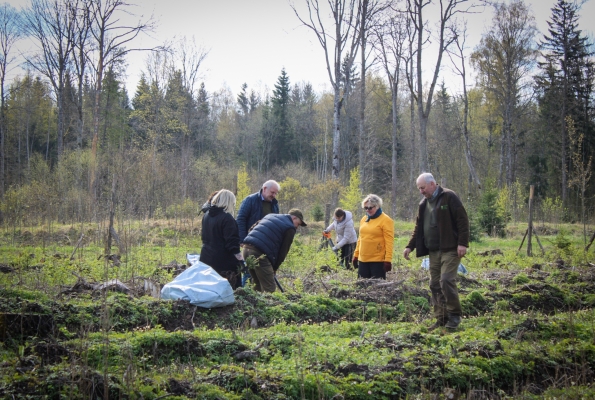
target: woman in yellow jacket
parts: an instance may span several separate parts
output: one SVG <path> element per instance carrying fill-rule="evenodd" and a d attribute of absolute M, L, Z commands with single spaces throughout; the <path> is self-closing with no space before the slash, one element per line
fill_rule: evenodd
<path fill-rule="evenodd" d="M 361 202 L 366 214 L 360 221 L 359 236 L 354 254 L 353 264 L 358 270 L 358 277 L 365 278 L 386 279 L 386 272 L 390 271 L 392 258 L 394 237 L 394 221 L 386 214 L 382 210 L 382 200 L 378 195 L 370 194 Z"/>

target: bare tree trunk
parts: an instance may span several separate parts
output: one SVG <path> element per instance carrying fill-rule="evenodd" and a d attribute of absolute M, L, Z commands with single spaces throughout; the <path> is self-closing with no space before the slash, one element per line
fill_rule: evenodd
<path fill-rule="evenodd" d="M 506 140 L 505 137 L 501 137 L 500 152 L 499 160 L 498 173 L 498 180 L 497 187 L 502 189 L 503 185 L 504 162 L 505 160 L 505 144 Z M 503 136 L 505 133 L 505 129 L 503 129 Z"/>
<path fill-rule="evenodd" d="M 468 191 L 471 192 L 471 183 L 475 184 L 481 190 L 481 183 L 474 166 L 473 159 L 471 151 L 470 138 L 468 130 L 469 106 L 468 93 L 466 87 L 466 70 L 464 50 L 465 50 L 465 43 L 467 36 L 466 25 L 463 29 L 461 36 L 457 36 L 455 39 L 455 44 L 459 53 L 455 55 L 460 59 L 460 68 L 453 61 L 453 64 L 458 73 L 461 77 L 463 85 L 463 93 L 462 97 L 463 107 L 463 119 L 460 124 L 461 130 L 465 143 L 465 157 L 469 170 L 469 180 L 470 186 Z M 459 39 L 462 36 L 462 41 Z M 451 55 L 450 51 L 448 54 Z"/>
<path fill-rule="evenodd" d="M 340 167 L 340 140 L 341 136 L 340 131 L 340 115 L 343 99 L 340 98 L 340 90 L 338 84 L 335 88 L 334 99 L 333 126 L 333 142 L 332 147 L 333 151 L 332 168 L 332 174 L 331 176 L 333 180 L 339 179 Z"/>
<path fill-rule="evenodd" d="M 377 48 L 378 56 L 387 76 L 391 91 L 392 122 L 391 139 L 391 214 L 394 219 L 397 215 L 397 187 L 398 183 L 397 170 L 398 137 L 400 129 L 399 90 L 400 84 L 401 66 L 404 61 L 407 69 L 409 65 L 408 61 L 412 58 L 410 53 L 408 58 L 404 53 L 405 51 L 404 47 L 408 42 L 411 53 L 411 41 L 407 39 L 410 32 L 406 17 L 401 12 L 395 15 L 388 15 L 386 19 L 378 24 L 374 29 L 375 37 L 374 46 Z"/>
<path fill-rule="evenodd" d="M 151 31 L 154 23 L 150 20 L 131 25 L 124 25 L 120 24 L 118 12 L 131 14 L 126 8 L 131 6 L 123 0 L 97 0 L 88 3 L 88 24 L 91 28 L 91 32 L 93 36 L 93 46 L 97 53 L 94 67 L 96 83 L 95 81 L 93 128 L 90 167 L 90 193 L 92 199 L 96 199 L 96 181 L 98 141 L 102 83 L 105 69 L 122 59 L 128 52 L 143 50 L 135 48 L 126 48 L 126 46 L 140 34 Z"/>
<path fill-rule="evenodd" d="M 447 28 L 447 26 L 458 12 L 457 7 L 461 4 L 467 2 L 467 0 L 439 0 L 440 10 L 440 19 L 438 22 L 438 43 L 437 57 L 433 67 L 432 76 L 429 88 L 426 93 L 424 93 L 422 72 L 425 71 L 423 67 L 428 65 L 427 61 L 422 65 L 424 61 L 423 54 L 425 42 L 424 35 L 427 32 L 428 22 L 423 19 L 423 9 L 432 2 L 424 0 L 407 0 L 409 18 L 413 24 L 417 40 L 416 49 L 416 68 L 417 80 L 415 88 L 411 83 L 412 81 L 410 78 L 410 89 L 414 94 L 417 105 L 417 110 L 419 121 L 420 135 L 419 152 L 419 168 L 420 172 L 428 171 L 427 136 L 427 127 L 432 104 L 433 95 L 441 67 L 441 63 L 444 51 L 446 51 L 458 33 L 454 27 Z"/>
<path fill-rule="evenodd" d="M 334 96 L 333 131 L 333 140 L 332 179 L 339 179 L 340 169 L 340 142 L 341 138 L 340 125 L 340 116 L 343 100 L 341 96 L 341 82 L 342 78 L 341 69 L 344 51 L 348 58 L 345 66 L 346 70 L 350 70 L 358 50 L 358 32 L 361 24 L 360 7 L 356 6 L 356 0 L 328 0 L 334 24 L 334 35 L 329 35 L 322 21 L 322 16 L 326 14 L 326 10 L 321 10 L 319 0 L 305 0 L 308 11 L 307 20 L 301 17 L 294 5 L 290 5 L 303 25 L 312 30 L 315 34 L 324 51 L 327 69 Z M 332 196 L 338 200 L 338 192 Z M 328 43 L 329 38 L 334 44 Z M 349 48 L 345 51 L 347 44 Z"/>
<path fill-rule="evenodd" d="M 397 175 L 397 164 L 398 142 L 397 140 L 398 136 L 399 124 L 398 89 L 398 79 L 393 85 L 392 96 L 392 109 L 393 113 L 392 118 L 392 142 L 391 173 L 391 211 L 393 220 L 397 217 L 397 186 L 398 182 Z"/>

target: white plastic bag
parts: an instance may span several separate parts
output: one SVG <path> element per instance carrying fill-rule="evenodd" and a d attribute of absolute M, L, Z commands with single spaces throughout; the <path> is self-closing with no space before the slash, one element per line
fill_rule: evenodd
<path fill-rule="evenodd" d="M 173 300 L 186 300 L 194 305 L 205 308 L 214 308 L 229 305 L 235 302 L 234 294 L 231 286 L 227 280 L 220 276 L 213 268 L 199 261 L 199 255 L 193 254 L 187 254 L 187 258 L 191 266 L 179 275 L 171 282 L 164 285 L 161 291 L 161 295 L 162 299 Z"/>
<path fill-rule="evenodd" d="M 421 265 L 422 269 L 429 270 L 429 258 L 424 258 L 422 261 Z M 467 270 L 465 266 L 461 263 L 460 263 L 458 267 L 458 272 L 462 274 L 467 274 Z"/>

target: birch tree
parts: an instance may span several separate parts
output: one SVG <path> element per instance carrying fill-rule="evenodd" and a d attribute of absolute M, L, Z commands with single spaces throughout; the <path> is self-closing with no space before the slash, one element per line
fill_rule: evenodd
<path fill-rule="evenodd" d="M 358 33 L 361 20 L 359 2 L 355 0 L 328 0 L 333 23 L 332 29 L 323 22 L 325 10 L 321 9 L 319 0 L 304 0 L 307 7 L 307 15 L 301 16 L 293 3 L 291 6 L 301 23 L 313 31 L 317 38 L 324 52 L 327 70 L 334 96 L 332 162 L 332 179 L 338 179 L 340 171 L 340 144 L 341 136 L 340 117 L 343 100 L 341 85 L 342 75 L 341 70 L 344 57 L 348 58 L 345 67 L 349 71 L 358 51 Z"/>

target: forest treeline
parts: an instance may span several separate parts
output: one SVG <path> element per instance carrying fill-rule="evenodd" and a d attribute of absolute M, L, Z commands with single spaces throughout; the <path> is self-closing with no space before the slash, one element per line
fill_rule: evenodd
<path fill-rule="evenodd" d="M 538 213 L 542 218 L 585 222 L 592 216 L 595 187 L 591 178 L 595 148 L 593 45 L 577 24 L 581 7 L 576 1 L 558 0 L 552 9 L 546 34 L 538 31 L 530 8 L 521 0 L 492 3 L 494 18 L 474 49 L 465 47 L 467 34 L 464 21 L 478 4 L 468 0 L 442 0 L 434 4 L 420 0 L 333 0 L 324 5 L 315 0 L 307 0 L 309 13 L 295 15 L 321 43 L 321 58 L 326 54 L 331 90 L 319 93 L 307 82 L 291 82 L 291 71 L 282 70 L 271 92 L 258 92 L 245 83 L 236 96 L 227 88 L 211 88 L 198 80 L 201 64 L 209 54 L 188 39 L 148 50 L 135 49 L 134 38 L 153 29 L 154 20 L 145 20 L 132 25 L 121 22 L 119 16 L 132 11 L 129 4 L 118 0 L 32 0 L 20 11 L 6 3 L 0 7 L 0 78 L 1 88 L 0 139 L 0 191 L 3 222 L 31 224 L 52 220 L 67 222 L 99 220 L 115 215 L 134 218 L 193 215 L 212 190 L 246 185 L 255 192 L 267 178 L 291 183 L 280 191 L 281 206 L 298 205 L 309 212 L 331 202 L 335 206 L 355 179 L 361 193 L 376 193 L 385 199 L 385 210 L 397 218 L 411 218 L 419 197 L 413 181 L 421 171 L 431 171 L 442 184 L 458 192 L 473 207 L 490 195 L 512 218 L 525 218 L 530 185 L 534 186 Z M 125 91 L 126 58 L 144 56 L 147 64 L 133 94 Z M 16 45 L 25 39 L 36 45 L 17 66 Z M 334 12 L 328 26 L 323 26 L 324 6 L 330 6 Z M 21 74 L 8 82 L 7 73 L 22 66 Z M 247 170 L 247 180 L 238 183 L 238 172 Z M 428 8 L 441 6 L 442 12 L 429 13 Z"/>

